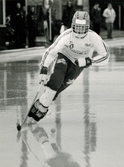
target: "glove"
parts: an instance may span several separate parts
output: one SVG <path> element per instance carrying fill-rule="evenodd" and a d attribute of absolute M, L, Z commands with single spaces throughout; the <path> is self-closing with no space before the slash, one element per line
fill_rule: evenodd
<path fill-rule="evenodd" d="M 85 59 L 86 63 L 85 68 L 90 67 L 88 66 L 92 65 L 92 61 L 91 58 L 87 57 Z"/>
<path fill-rule="evenodd" d="M 75 64 L 79 66 L 80 67 L 85 67 L 85 68 L 90 66 L 91 64 L 92 66 L 92 62 L 91 58 L 87 57 L 85 58 L 79 58 L 79 59 L 75 61 Z"/>
<path fill-rule="evenodd" d="M 44 66 L 43 66 L 40 71 L 40 82 L 39 80 L 40 84 L 42 81 L 45 85 L 47 82 L 48 78 L 47 74 L 48 72 L 48 68 Z"/>

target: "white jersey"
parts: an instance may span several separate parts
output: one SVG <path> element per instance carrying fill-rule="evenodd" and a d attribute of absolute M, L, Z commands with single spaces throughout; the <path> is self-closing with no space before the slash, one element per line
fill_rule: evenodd
<path fill-rule="evenodd" d="M 89 30 L 86 36 L 81 38 L 79 38 L 75 37 L 73 32 L 71 28 L 62 33 L 56 40 L 46 51 L 43 57 L 45 57 L 45 61 L 43 64 L 44 66 L 49 67 L 50 64 L 57 58 L 58 54 L 58 53 L 62 53 L 65 56 L 75 64 L 76 59 L 77 61 L 78 59 L 79 65 L 81 61 L 85 60 L 86 57 L 90 57 L 92 59 L 93 65 L 104 65 L 108 63 L 109 55 L 109 50 L 107 46 L 100 36 L 98 35 L 93 31 Z M 95 52 L 97 53 L 95 57 L 93 57 L 93 53 Z"/>

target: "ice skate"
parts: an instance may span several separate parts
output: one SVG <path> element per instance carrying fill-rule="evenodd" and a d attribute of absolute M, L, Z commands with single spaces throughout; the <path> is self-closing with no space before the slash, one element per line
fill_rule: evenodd
<path fill-rule="evenodd" d="M 48 111 L 48 108 L 46 108 L 39 102 L 39 98 L 38 100 L 36 100 L 34 104 L 31 108 L 30 112 L 29 112 L 28 116 L 33 118 L 34 120 L 38 122 L 39 120 L 45 117 Z"/>

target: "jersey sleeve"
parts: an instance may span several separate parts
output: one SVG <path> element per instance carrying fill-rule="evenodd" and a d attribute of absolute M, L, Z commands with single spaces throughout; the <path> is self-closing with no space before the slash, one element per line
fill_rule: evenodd
<path fill-rule="evenodd" d="M 95 55 L 92 59 L 92 65 L 95 66 L 107 65 L 109 60 L 110 54 L 109 48 L 105 42 L 104 42 L 100 36 L 96 35 L 94 42 L 94 50 L 96 53 L 96 57 Z"/>
<path fill-rule="evenodd" d="M 42 61 L 43 66 L 48 67 L 49 67 L 52 62 L 57 58 L 58 54 L 59 51 L 62 50 L 62 49 L 64 45 L 63 35 L 59 35 L 59 36 L 53 44 L 48 48 L 44 54 L 41 63 Z"/>

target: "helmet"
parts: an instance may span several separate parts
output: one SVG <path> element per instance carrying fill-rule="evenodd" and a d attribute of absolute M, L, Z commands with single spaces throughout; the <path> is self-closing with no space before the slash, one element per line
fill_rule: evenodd
<path fill-rule="evenodd" d="M 85 11 L 77 11 L 74 15 L 73 17 L 71 26 L 73 30 L 73 32 L 77 34 L 77 35 L 86 34 L 88 31 L 90 26 L 90 22 L 89 13 Z"/>

